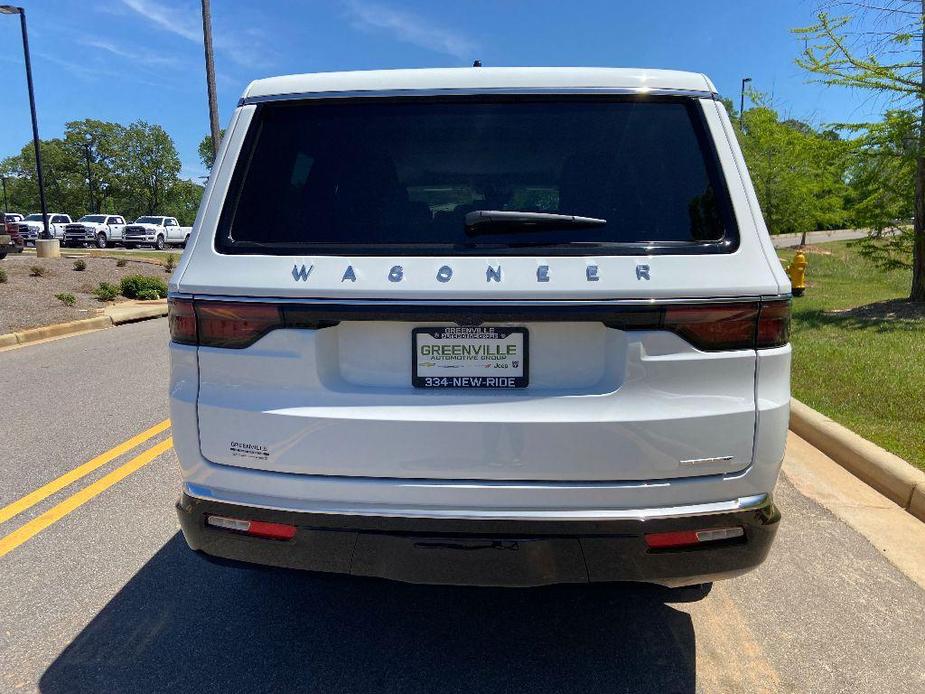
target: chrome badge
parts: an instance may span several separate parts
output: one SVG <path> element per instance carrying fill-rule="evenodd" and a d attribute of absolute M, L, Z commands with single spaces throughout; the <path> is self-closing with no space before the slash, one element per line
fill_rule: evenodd
<path fill-rule="evenodd" d="M 307 280 L 313 269 L 313 265 L 309 265 L 307 268 L 304 264 L 299 267 L 298 265 L 294 265 L 291 273 L 295 281 L 307 281 Z"/>

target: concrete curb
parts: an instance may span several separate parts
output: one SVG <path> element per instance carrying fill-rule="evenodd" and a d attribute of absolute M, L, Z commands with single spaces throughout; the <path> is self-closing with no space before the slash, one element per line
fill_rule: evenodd
<path fill-rule="evenodd" d="M 790 429 L 796 434 L 863 481 L 921 520 L 925 521 L 925 473 L 893 454 L 883 449 L 797 400 L 792 398 L 790 413 Z"/>
<path fill-rule="evenodd" d="M 117 304 L 106 308 L 104 314 L 99 316 L 46 326 L 0 335 L 0 348 L 26 344 L 46 339 L 113 327 L 113 326 L 161 317 L 167 315 L 167 300 L 160 300 L 121 305 Z"/>

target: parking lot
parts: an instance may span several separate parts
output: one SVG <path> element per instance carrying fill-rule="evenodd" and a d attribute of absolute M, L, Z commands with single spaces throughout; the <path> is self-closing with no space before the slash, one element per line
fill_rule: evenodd
<path fill-rule="evenodd" d="M 167 323 L 162 319 L 0 352 L 5 420 L 0 487 L 0 690 L 56 692 L 99 691 L 355 691 L 818 692 L 916 692 L 925 689 L 925 651 L 920 632 L 925 619 L 925 592 L 890 563 L 872 543 L 794 487 L 785 469 L 776 493 L 785 518 L 769 561 L 756 572 L 720 584 L 700 603 L 665 602 L 666 593 L 651 587 L 602 585 L 513 590 L 413 586 L 377 580 L 213 566 L 189 552 L 180 533 L 173 508 L 180 483 L 166 425 L 133 447 L 119 446 L 167 418 Z M 47 484 L 76 469 L 115 448 L 112 458 L 60 490 Z M 26 496 L 34 505 L 10 517 Z"/>

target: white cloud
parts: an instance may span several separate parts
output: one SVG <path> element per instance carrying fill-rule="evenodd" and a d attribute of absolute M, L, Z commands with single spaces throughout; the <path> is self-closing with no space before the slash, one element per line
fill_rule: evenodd
<path fill-rule="evenodd" d="M 198 2 L 192 11 L 187 7 L 176 7 L 157 0 L 122 0 L 123 5 L 162 30 L 166 31 L 201 46 L 203 41 L 200 9 Z M 265 48 L 259 31 L 251 28 L 240 34 L 216 27 L 213 12 L 213 46 L 225 57 L 241 66 L 253 69 L 265 67 L 270 63 L 271 52 Z"/>
<path fill-rule="evenodd" d="M 202 43 L 201 25 L 197 27 L 197 23 L 190 21 L 189 16 L 183 10 L 172 8 L 160 3 L 147 0 L 122 0 L 123 4 L 160 28 L 194 42 Z"/>
<path fill-rule="evenodd" d="M 450 55 L 467 61 L 475 55 L 477 48 L 476 44 L 461 34 L 452 30 L 438 25 L 415 14 L 364 0 L 348 0 L 346 4 L 351 22 L 355 28 L 366 31 L 382 31 L 390 34 L 400 41 L 438 52 Z"/>
<path fill-rule="evenodd" d="M 91 48 L 97 49 L 139 64 L 152 67 L 179 67 L 182 63 L 174 57 L 160 55 L 147 51 L 133 51 L 125 49 L 113 43 L 93 38 L 80 38 L 80 43 Z"/>

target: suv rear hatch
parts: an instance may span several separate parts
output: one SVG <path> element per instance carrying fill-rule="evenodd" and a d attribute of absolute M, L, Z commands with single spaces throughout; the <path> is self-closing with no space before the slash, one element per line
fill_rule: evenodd
<path fill-rule="evenodd" d="M 721 159 L 709 132 L 721 129 L 713 101 L 673 97 L 479 95 L 464 97 L 324 99 L 245 106 L 240 110 L 226 158 L 238 157 L 210 240 L 195 247 L 183 270 L 171 319 L 175 339 L 200 344 L 198 410 L 201 452 L 212 463 L 299 474 L 417 479 L 652 482 L 662 479 L 738 471 L 751 463 L 755 423 L 756 347 L 778 344 L 786 328 L 787 302 L 763 301 L 778 289 L 753 228 L 740 229 L 730 193 Z"/>

